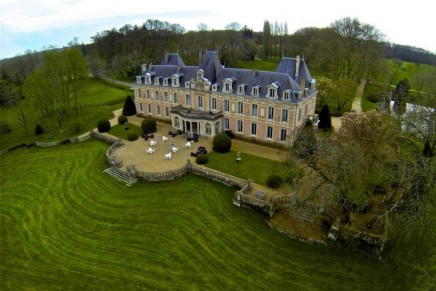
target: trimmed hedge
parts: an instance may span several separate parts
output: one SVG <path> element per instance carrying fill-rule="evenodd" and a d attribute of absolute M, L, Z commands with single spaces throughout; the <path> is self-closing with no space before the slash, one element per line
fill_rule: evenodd
<path fill-rule="evenodd" d="M 267 181 L 267 185 L 271 188 L 275 189 L 280 187 L 282 183 L 282 178 L 278 175 L 274 174 L 270 176 L 269 176 Z"/>
<path fill-rule="evenodd" d="M 136 106 L 131 96 L 129 95 L 128 95 L 125 100 L 125 102 L 123 108 L 122 115 L 127 116 L 131 116 L 136 114 L 137 113 L 136 108 Z"/>
<path fill-rule="evenodd" d="M 205 154 L 199 154 L 196 158 L 196 163 L 199 164 L 206 164 L 208 161 L 208 156 Z"/>
<path fill-rule="evenodd" d="M 122 115 L 118 117 L 118 123 L 122 125 L 126 123 L 128 120 L 126 116 Z"/>
<path fill-rule="evenodd" d="M 216 135 L 215 136 L 213 140 L 213 149 L 215 152 L 222 153 L 226 153 L 230 151 L 231 149 L 231 138 L 226 134 L 221 133 Z"/>
<path fill-rule="evenodd" d="M 138 134 L 134 132 L 130 132 L 132 133 L 129 133 L 127 137 L 129 141 L 133 141 L 137 140 L 139 136 L 138 135 Z"/>
<path fill-rule="evenodd" d="M 141 124 L 141 127 L 143 131 L 143 133 L 148 134 L 149 134 L 153 133 L 157 131 L 157 126 L 156 121 L 153 117 L 149 116 L 145 117 Z"/>
<path fill-rule="evenodd" d="M 106 119 L 98 121 L 97 128 L 100 133 L 107 132 L 111 129 L 110 121 Z"/>

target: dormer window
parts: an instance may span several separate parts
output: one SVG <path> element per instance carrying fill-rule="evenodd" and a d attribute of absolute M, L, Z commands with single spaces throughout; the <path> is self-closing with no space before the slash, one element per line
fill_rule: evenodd
<path fill-rule="evenodd" d="M 252 96 L 259 97 L 260 91 L 260 86 L 254 86 L 253 88 L 252 86 L 251 94 Z"/>
<path fill-rule="evenodd" d="M 202 69 L 198 69 L 197 72 L 197 79 L 203 79 L 204 75 L 204 71 Z"/>
<path fill-rule="evenodd" d="M 154 80 L 154 85 L 160 85 L 160 77 L 156 77 Z"/>
<path fill-rule="evenodd" d="M 213 84 L 212 86 L 212 90 L 213 92 L 217 92 L 219 87 L 219 84 Z"/>
<path fill-rule="evenodd" d="M 273 99 L 277 99 L 278 95 L 277 93 L 279 86 L 280 85 L 276 82 L 275 82 L 268 85 L 268 89 L 267 93 L 266 98 Z"/>
<path fill-rule="evenodd" d="M 180 81 L 179 83 L 180 78 L 184 75 L 180 73 L 177 73 L 173 75 L 172 78 L 172 87 L 179 87 L 180 85 Z"/>
<path fill-rule="evenodd" d="M 150 85 L 152 82 L 152 76 L 154 75 L 153 71 L 152 73 L 146 73 L 145 76 L 145 84 L 146 84 Z"/>
<path fill-rule="evenodd" d="M 226 93 L 232 93 L 232 85 L 235 80 L 234 78 L 226 78 L 223 82 L 223 92 Z"/>
<path fill-rule="evenodd" d="M 191 82 L 187 81 L 185 83 L 185 88 L 188 89 L 190 88 L 190 83 Z"/>
<path fill-rule="evenodd" d="M 164 78 L 163 81 L 163 86 L 168 86 L 168 78 Z"/>
<path fill-rule="evenodd" d="M 136 82 L 137 84 L 141 84 L 142 83 L 141 76 L 136 76 Z"/>
<path fill-rule="evenodd" d="M 238 95 L 242 95 L 246 93 L 245 92 L 246 84 L 242 84 L 238 86 L 238 89 L 237 93 Z"/>
<path fill-rule="evenodd" d="M 283 100 L 290 100 L 291 98 L 291 91 L 289 90 L 285 90 L 283 93 Z"/>

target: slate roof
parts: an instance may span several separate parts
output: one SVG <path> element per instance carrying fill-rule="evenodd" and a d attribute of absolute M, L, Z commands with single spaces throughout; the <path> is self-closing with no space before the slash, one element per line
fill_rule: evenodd
<path fill-rule="evenodd" d="M 252 87 L 260 87 L 259 98 L 266 98 L 268 86 L 273 83 L 278 86 L 278 100 L 282 99 L 284 90 L 291 90 L 291 102 L 294 103 L 298 102 L 297 97 L 298 93 L 303 91 L 307 87 L 310 95 L 310 83 L 314 81 L 311 76 L 304 59 L 300 59 L 299 71 L 297 77 L 295 77 L 296 64 L 297 60 L 294 58 L 288 58 L 284 57 L 279 64 L 275 72 L 233 68 L 224 68 L 221 64 L 216 51 L 207 51 L 203 56 L 202 60 L 199 66 L 186 66 L 178 54 L 174 53 L 166 53 L 160 65 L 151 65 L 146 72 L 155 74 L 151 81 L 154 85 L 154 78 L 160 78 L 160 86 L 163 82 L 162 78 L 170 78 L 175 74 L 180 74 L 179 86 L 184 87 L 186 82 L 196 77 L 196 73 L 198 69 L 202 69 L 205 77 L 213 84 L 219 84 L 218 91 L 221 92 L 224 87 L 222 82 L 227 79 L 232 79 L 233 94 L 237 95 L 238 86 L 244 84 L 245 86 L 245 94 L 241 96 L 251 97 Z M 305 83 L 303 88 L 300 87 L 301 81 L 304 77 Z"/>

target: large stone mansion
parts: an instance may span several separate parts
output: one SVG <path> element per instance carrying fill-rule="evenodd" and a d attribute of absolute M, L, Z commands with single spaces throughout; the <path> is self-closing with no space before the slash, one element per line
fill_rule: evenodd
<path fill-rule="evenodd" d="M 142 66 L 142 75 L 136 77 L 136 82 L 133 87 L 137 111 L 157 118 L 171 120 L 172 128 L 191 134 L 195 133 L 211 137 L 220 132 L 230 129 L 233 133 L 265 141 L 292 144 L 298 129 L 305 121 L 307 117 L 314 114 L 317 92 L 315 85 L 315 79 L 312 78 L 304 60 L 299 57 L 293 58 L 283 58 L 274 72 L 222 67 L 216 51 L 209 51 L 204 54 L 200 66 L 186 66 L 178 54 L 172 53 L 166 53 L 160 65 Z"/>

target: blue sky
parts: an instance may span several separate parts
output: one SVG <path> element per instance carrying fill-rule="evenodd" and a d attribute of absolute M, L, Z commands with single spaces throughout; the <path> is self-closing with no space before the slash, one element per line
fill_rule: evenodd
<path fill-rule="evenodd" d="M 79 42 L 90 43 L 93 35 L 106 29 L 119 28 L 125 24 L 140 25 L 148 19 L 156 19 L 180 24 L 188 30 L 196 30 L 199 23 L 205 23 L 211 29 L 221 29 L 231 22 L 236 22 L 249 27 L 256 31 L 262 31 L 264 20 L 283 22 L 287 22 L 289 33 L 304 27 L 324 27 L 336 20 L 345 17 L 357 17 L 361 22 L 373 25 L 383 33 L 388 41 L 420 47 L 436 53 L 436 39 L 434 29 L 436 25 L 436 0 L 394 1 L 372 0 L 361 1 L 341 0 L 282 1 L 278 0 L 258 1 L 241 1 L 221 0 L 217 2 L 194 0 L 179 1 L 175 0 L 157 1 L 143 0 L 107 1 L 99 0 L 1 0 L 0 5 L 0 59 L 22 54 L 27 50 L 40 50 L 51 45 L 58 47 L 64 46 L 75 37 L 79 37 Z"/>

